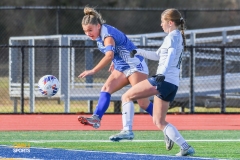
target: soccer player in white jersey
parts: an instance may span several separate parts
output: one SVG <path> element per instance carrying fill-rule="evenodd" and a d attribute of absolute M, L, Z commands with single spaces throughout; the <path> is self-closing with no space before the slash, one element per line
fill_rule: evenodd
<path fill-rule="evenodd" d="M 130 57 L 130 51 L 136 49 L 136 47 L 126 36 L 126 35 L 114 27 L 106 24 L 99 13 L 94 9 L 90 7 L 85 7 L 84 10 L 85 15 L 82 20 L 82 24 L 83 30 L 88 37 L 97 42 L 98 49 L 105 55 L 100 61 L 94 68 L 90 70 L 86 70 L 77 77 L 81 78 L 85 78 L 87 76 L 92 75 L 96 73 L 102 69 L 107 65 L 111 63 L 109 70 L 111 73 L 102 88 L 100 94 L 97 106 L 92 116 L 90 117 L 85 117 L 79 116 L 78 118 L 79 122 L 85 125 L 89 125 L 97 129 L 100 127 L 100 122 L 104 113 L 108 109 L 111 98 L 111 94 L 119 90 L 123 87 L 130 84 L 133 86 L 139 82 L 148 78 L 148 68 L 142 56 Z M 130 106 L 132 107 L 123 108 L 122 115 L 123 129 L 114 140 L 118 141 L 124 139 L 130 140 L 134 138 L 134 135 L 132 131 L 132 127 L 134 112 L 134 106 Z M 153 104 L 149 100 L 148 98 L 137 99 L 139 106 L 151 115 L 152 115 Z"/>
<path fill-rule="evenodd" d="M 156 75 L 153 76 L 135 85 L 129 89 L 126 93 L 122 95 L 122 108 L 133 107 L 133 100 L 136 100 L 140 98 L 150 97 L 150 96 L 154 95 L 153 122 L 158 128 L 164 132 L 166 145 L 166 149 L 169 150 L 173 147 L 174 142 L 181 147 L 180 152 L 175 155 L 178 156 L 184 156 L 193 155 L 195 152 L 193 148 L 189 145 L 174 126 L 165 120 L 169 106 L 169 103 L 174 100 L 174 98 L 178 89 L 181 58 L 182 53 L 186 45 L 184 33 L 184 21 L 182 17 L 180 12 L 176 9 L 166 9 L 161 15 L 161 25 L 163 29 L 167 34 L 160 48 L 155 52 L 147 51 L 140 49 L 133 50 L 131 53 L 131 57 L 138 56 L 140 55 L 148 59 L 155 60 L 159 62 L 157 70 Z"/>

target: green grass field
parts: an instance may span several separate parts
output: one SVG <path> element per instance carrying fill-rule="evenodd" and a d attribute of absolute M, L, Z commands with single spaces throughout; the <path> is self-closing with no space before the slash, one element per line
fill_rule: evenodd
<path fill-rule="evenodd" d="M 112 142 L 108 141 L 108 137 L 113 134 L 117 133 L 117 131 L 2 131 L 0 134 L 1 139 L 0 142 L 1 145 L 6 145 L 13 146 L 17 144 L 26 144 L 32 147 L 60 148 L 66 149 L 89 150 L 105 151 L 114 152 L 123 152 L 140 153 L 147 154 L 170 155 L 174 155 L 179 151 L 179 147 L 175 144 L 171 151 L 166 151 L 162 132 L 156 131 L 135 131 L 135 137 L 134 141 Z M 196 153 L 194 156 L 198 157 L 232 159 L 240 159 L 240 131 L 180 131 L 183 136 L 188 141 L 190 145 L 194 147 Z"/>

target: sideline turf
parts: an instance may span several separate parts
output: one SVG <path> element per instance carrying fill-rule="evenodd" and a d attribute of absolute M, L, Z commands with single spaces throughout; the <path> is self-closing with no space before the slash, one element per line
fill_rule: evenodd
<path fill-rule="evenodd" d="M 0 145 L 6 145 L 13 146 L 17 144 L 28 144 L 32 147 L 60 148 L 72 149 L 87 150 L 96 150 L 116 152 L 127 152 L 136 153 L 153 154 L 170 155 L 174 155 L 179 152 L 179 148 L 176 144 L 171 151 L 166 151 L 162 132 L 158 131 L 135 131 L 135 140 L 163 140 L 156 142 L 152 141 L 138 142 L 133 141 L 116 143 L 107 141 L 109 136 L 118 132 L 114 131 L 95 131 L 12 131 L 0 132 Z M 189 144 L 194 147 L 196 153 L 194 156 L 198 157 L 215 158 L 240 159 L 240 131 L 180 131 L 187 141 L 189 139 Z M 101 140 L 104 142 L 93 141 L 95 142 L 84 142 L 80 140 Z"/>

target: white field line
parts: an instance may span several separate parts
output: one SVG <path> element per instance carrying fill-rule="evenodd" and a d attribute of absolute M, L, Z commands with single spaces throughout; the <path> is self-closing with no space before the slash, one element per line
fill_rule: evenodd
<path fill-rule="evenodd" d="M 57 143 L 68 142 L 72 143 L 87 142 L 113 142 L 109 140 L 11 140 L 10 142 L 23 142 L 40 143 L 50 143 L 54 142 Z M 212 140 L 210 139 L 208 140 L 185 140 L 188 142 L 240 142 L 240 139 L 227 139 L 229 140 L 216 139 Z M 164 142 L 164 140 L 134 140 L 130 141 L 126 140 L 124 140 L 120 142 Z M 10 141 L 1 141 L 0 139 L 0 142 L 8 142 Z"/>

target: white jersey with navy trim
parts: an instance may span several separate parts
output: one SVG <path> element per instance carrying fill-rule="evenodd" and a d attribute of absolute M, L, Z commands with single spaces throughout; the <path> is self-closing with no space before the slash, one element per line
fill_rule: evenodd
<path fill-rule="evenodd" d="M 137 49 L 137 54 L 135 55 L 141 55 L 148 59 L 154 60 L 158 60 L 160 62 L 159 63 L 156 74 L 161 74 L 165 75 L 165 79 L 164 81 L 174 84 L 179 87 L 179 78 L 180 70 L 181 58 L 183 50 L 183 39 L 181 34 L 179 30 L 173 30 L 166 36 L 160 48 L 155 52 L 142 50 L 143 49 Z"/>
<path fill-rule="evenodd" d="M 119 71 L 122 72 L 126 70 L 137 68 L 138 71 L 147 71 L 147 75 L 148 73 L 148 68 L 143 57 L 141 56 L 140 55 L 133 58 L 130 57 L 130 51 L 131 51 L 137 48 L 136 47 L 126 36 L 126 35 L 114 27 L 109 25 L 103 24 L 101 28 L 101 32 L 99 37 L 96 39 L 98 48 L 101 52 L 105 54 L 106 45 L 105 47 L 104 44 L 104 39 L 109 36 L 113 38 L 115 42 L 114 55 L 114 59 L 112 60 L 114 64 L 114 68 Z"/>

